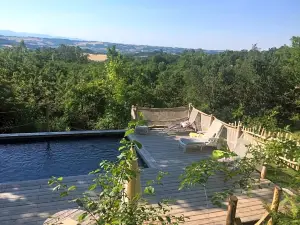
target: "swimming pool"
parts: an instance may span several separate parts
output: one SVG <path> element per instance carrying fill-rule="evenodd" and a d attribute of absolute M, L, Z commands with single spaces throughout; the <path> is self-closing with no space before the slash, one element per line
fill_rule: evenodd
<path fill-rule="evenodd" d="M 38 179 L 49 178 L 52 176 L 70 176 L 87 174 L 98 167 L 99 163 L 103 160 L 107 160 L 114 161 L 119 154 L 118 148 L 119 146 L 120 137 L 89 137 L 91 138 L 64 139 L 32 142 L 12 144 L 0 144 L 0 183 L 14 181 L 34 180 Z M 144 168 L 145 164 L 139 158 L 139 165 Z"/>

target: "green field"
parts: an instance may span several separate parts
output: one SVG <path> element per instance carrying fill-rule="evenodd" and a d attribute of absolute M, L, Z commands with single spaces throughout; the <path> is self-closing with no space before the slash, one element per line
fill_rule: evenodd
<path fill-rule="evenodd" d="M 268 165 L 267 170 L 267 179 L 271 180 L 274 183 L 280 186 L 285 188 L 289 188 L 298 191 L 300 191 L 300 171 L 296 171 L 292 169 L 288 168 L 279 167 L 274 164 L 272 165 Z"/>

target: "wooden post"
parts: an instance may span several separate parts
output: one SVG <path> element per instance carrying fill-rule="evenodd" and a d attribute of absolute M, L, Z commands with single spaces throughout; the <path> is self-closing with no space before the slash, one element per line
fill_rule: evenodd
<path fill-rule="evenodd" d="M 136 120 L 137 118 L 137 106 L 133 105 L 132 104 L 131 111 L 131 116 L 133 120 Z"/>
<path fill-rule="evenodd" d="M 242 130 L 240 125 L 239 124 L 236 128 L 235 144 L 236 147 L 238 140 L 242 133 Z"/>
<path fill-rule="evenodd" d="M 240 217 L 236 217 L 238 218 L 235 218 L 235 223 L 233 224 L 238 225 L 242 225 L 242 221 L 241 221 Z"/>
<path fill-rule="evenodd" d="M 265 130 L 266 129 L 262 128 L 261 133 L 258 135 L 262 135 L 260 136 L 265 137 L 264 134 Z"/>
<path fill-rule="evenodd" d="M 286 133 L 285 138 L 286 140 L 290 139 L 288 137 L 289 135 L 290 134 Z"/>
<path fill-rule="evenodd" d="M 189 103 L 188 106 L 188 118 L 190 118 L 190 116 L 192 109 L 192 103 Z"/>
<path fill-rule="evenodd" d="M 264 214 L 263 215 L 258 222 L 255 223 L 255 225 L 259 225 L 266 224 L 264 223 L 270 219 L 270 214 L 271 213 L 267 212 Z"/>
<path fill-rule="evenodd" d="M 292 164 L 292 168 L 296 170 L 297 168 L 296 169 L 296 164 Z M 296 162 L 296 158 L 293 158 L 293 162 Z"/>
<path fill-rule="evenodd" d="M 270 132 L 269 130 L 267 138 L 271 138 L 272 136 L 271 130 Z"/>
<path fill-rule="evenodd" d="M 215 118 L 214 117 L 212 113 L 211 116 L 210 125 L 211 125 Z"/>
<path fill-rule="evenodd" d="M 260 134 L 262 126 L 260 125 L 258 129 L 258 134 Z"/>
<path fill-rule="evenodd" d="M 137 159 L 131 162 L 131 168 L 135 173 L 135 177 L 131 177 L 133 178 L 126 184 L 125 188 L 128 200 L 130 201 L 133 200 L 134 197 L 141 194 L 141 188 L 140 173 L 138 165 L 138 163 Z M 132 146 L 131 150 L 136 157 L 136 152 L 134 148 Z"/>
<path fill-rule="evenodd" d="M 259 132 L 260 127 L 259 126 L 255 126 L 254 128 L 254 132 L 258 134 L 259 134 L 260 130 Z"/>
<path fill-rule="evenodd" d="M 280 139 L 280 132 L 277 132 L 277 139 L 281 140 Z"/>
<path fill-rule="evenodd" d="M 263 179 L 266 179 L 267 169 L 265 163 L 262 167 L 261 172 L 261 177 L 259 178 Z"/>
<path fill-rule="evenodd" d="M 226 221 L 226 225 L 234 225 L 235 221 L 235 220 L 237 205 L 238 200 L 236 196 L 231 196 L 229 197 L 228 208 Z"/>
<path fill-rule="evenodd" d="M 282 189 L 280 187 L 276 186 L 275 187 L 273 197 L 272 203 L 271 206 L 271 211 L 276 212 L 278 211 L 279 204 L 281 195 L 282 193 Z M 268 221 L 267 225 L 272 225 L 274 224 L 272 218 Z"/>

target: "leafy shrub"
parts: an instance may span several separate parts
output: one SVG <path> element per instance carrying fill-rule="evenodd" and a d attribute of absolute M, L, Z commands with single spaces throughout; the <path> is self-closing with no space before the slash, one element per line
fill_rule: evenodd
<path fill-rule="evenodd" d="M 132 197 L 128 196 L 124 187 L 125 184 L 138 176 L 139 171 L 134 170 L 131 163 L 137 159 L 134 149 L 135 144 L 136 145 L 141 148 L 141 144 L 133 140 L 131 141 L 124 138 L 121 141 L 120 154 L 115 162 L 102 161 L 99 168 L 91 172 L 90 174 L 94 175 L 93 183 L 89 187 L 87 192 L 84 192 L 82 197 L 76 198 L 73 201 L 77 203 L 79 207 L 85 211 L 78 219 L 80 222 L 90 218 L 97 224 L 109 225 L 113 224 L 128 225 L 139 225 L 147 222 L 151 224 L 178 224 L 185 221 L 185 216 L 176 216 L 170 215 L 170 210 L 169 201 L 163 199 L 156 205 L 151 204 L 139 194 Z M 54 186 L 53 190 L 60 191 L 60 197 L 69 196 L 72 191 L 76 190 L 76 186 L 69 186 L 63 183 L 63 177 L 53 177 L 48 181 L 49 185 Z M 148 181 L 144 191 L 145 194 L 155 194 L 155 189 L 151 185 L 154 183 L 161 184 L 161 180 L 166 173 L 160 172 L 157 177 L 157 181 Z M 135 122 L 132 122 L 130 126 L 134 128 L 127 130 L 125 137 L 133 133 L 134 131 Z"/>

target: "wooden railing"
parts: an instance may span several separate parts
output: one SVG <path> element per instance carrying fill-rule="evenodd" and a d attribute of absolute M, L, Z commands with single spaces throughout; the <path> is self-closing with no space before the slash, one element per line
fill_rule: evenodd
<path fill-rule="evenodd" d="M 282 194 L 282 190 L 279 186 L 275 186 L 273 196 L 273 198 L 269 211 L 263 214 L 259 221 L 256 222 L 255 225 L 262 225 L 267 223 L 267 225 L 273 225 L 273 221 L 270 213 L 274 213 L 278 212 L 279 205 L 281 196 Z M 236 212 L 238 200 L 239 199 L 235 196 L 230 196 L 228 202 L 228 207 L 226 221 L 226 225 L 241 225 L 242 223 L 240 218 L 236 216 Z"/>
<path fill-rule="evenodd" d="M 274 223 L 272 218 L 271 217 L 271 213 L 275 213 L 278 212 L 278 211 L 280 200 L 282 193 L 282 189 L 280 187 L 276 186 L 275 187 L 273 196 L 272 205 L 271 203 L 270 211 L 266 212 L 256 224 L 255 222 L 255 225 L 259 225 L 266 224 L 267 221 L 267 225 L 273 225 Z"/>
<path fill-rule="evenodd" d="M 289 140 L 293 140 L 296 142 L 297 146 L 300 146 L 300 142 L 294 139 L 291 133 L 283 132 L 271 132 L 261 127 L 248 128 L 244 127 L 243 126 L 242 130 L 244 134 L 244 138 L 254 142 L 265 144 L 268 140 L 283 140 L 281 141 Z M 286 166 L 295 170 L 298 171 L 300 170 L 300 164 L 296 158 L 291 158 L 293 159 L 288 158 L 286 155 L 283 157 L 278 157 L 281 159 L 282 163 L 286 165 Z"/>
<path fill-rule="evenodd" d="M 226 139 L 229 150 L 234 150 L 238 140 L 243 133 L 243 138 L 253 144 L 265 144 L 269 140 L 292 140 L 294 139 L 291 133 L 283 132 L 273 132 L 269 131 L 261 126 L 255 127 L 247 127 L 243 126 L 241 122 L 227 123 L 221 121 L 227 130 L 227 135 Z M 201 125 L 205 130 L 209 126 L 216 117 L 212 115 L 209 115 L 197 109 L 200 116 Z M 300 172 L 300 164 L 296 158 L 291 159 L 286 156 L 284 157 L 280 157 L 281 161 L 288 167 Z M 300 142 L 298 140 L 297 145 L 300 146 Z M 194 106 L 189 105 L 190 108 Z"/>

